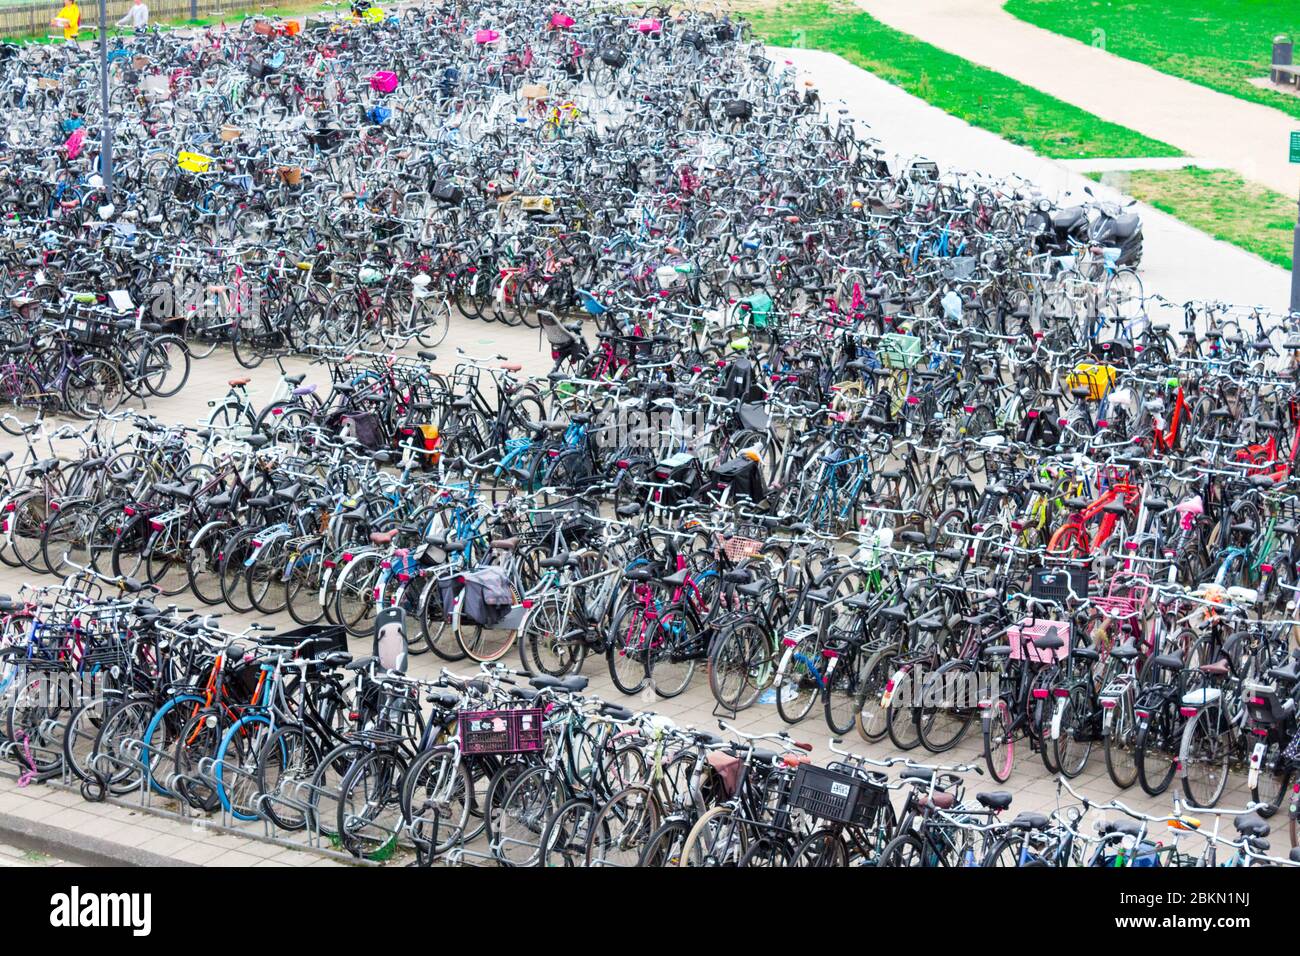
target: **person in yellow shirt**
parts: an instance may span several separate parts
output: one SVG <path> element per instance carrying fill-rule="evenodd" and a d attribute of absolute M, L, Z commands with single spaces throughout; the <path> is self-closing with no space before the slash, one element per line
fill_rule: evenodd
<path fill-rule="evenodd" d="M 53 25 L 62 27 L 65 39 L 70 40 L 75 39 L 79 31 L 80 10 L 75 0 L 68 0 L 52 21 Z"/>

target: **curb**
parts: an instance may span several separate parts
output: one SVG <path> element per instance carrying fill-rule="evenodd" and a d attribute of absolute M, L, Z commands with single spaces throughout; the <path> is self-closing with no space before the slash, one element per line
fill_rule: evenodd
<path fill-rule="evenodd" d="M 84 865 L 96 867 L 171 867 L 194 866 L 155 853 L 119 844 L 64 828 L 41 823 L 5 813 L 0 813 L 0 838 L 24 849 L 32 850 Z"/>

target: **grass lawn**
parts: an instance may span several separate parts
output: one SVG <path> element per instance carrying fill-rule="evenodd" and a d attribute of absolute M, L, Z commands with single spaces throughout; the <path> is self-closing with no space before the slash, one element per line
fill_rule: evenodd
<path fill-rule="evenodd" d="M 1182 155 L 1178 149 L 1106 120 L 886 26 L 855 7 L 832 0 L 797 0 L 787 3 L 753 7 L 739 2 L 737 9 L 752 21 L 756 35 L 773 45 L 807 47 L 833 52 L 953 115 L 1043 155 L 1055 158 L 1146 157 Z"/>
<path fill-rule="evenodd" d="M 1300 4 L 1293 0 L 1008 0 L 1004 8 L 1014 16 L 1056 33 L 1099 46 L 1120 57 L 1145 63 L 1159 70 L 1238 97 L 1271 106 L 1300 118 L 1300 97 L 1253 86 L 1247 81 L 1267 76 L 1273 36 L 1285 34 L 1300 42 Z"/>
<path fill-rule="evenodd" d="M 1232 170 L 1189 168 L 1174 170 L 1145 170 L 1090 174 L 1093 179 L 1110 185 L 1218 239 L 1232 243 L 1276 265 L 1289 269 L 1292 263 L 1293 235 L 1297 212 L 1296 200 L 1246 181 Z"/>
<path fill-rule="evenodd" d="M 262 7 L 257 0 L 236 0 L 231 5 L 236 8 L 217 16 L 202 17 L 197 19 L 151 20 L 149 25 L 176 28 L 213 26 L 222 23 L 233 26 L 250 16 L 281 17 L 285 18 L 340 9 L 323 6 L 319 0 L 288 0 L 284 5 L 272 7 Z M 7 35 L 0 38 L 22 44 L 60 42 L 59 38 L 51 36 L 45 29 L 35 35 Z M 99 31 L 92 25 L 84 26 L 78 38 L 82 42 L 97 40 Z M 110 26 L 109 36 L 128 36 L 133 34 L 132 30 Z M 5 6 L 6 0 L 0 0 L 0 7 Z"/>

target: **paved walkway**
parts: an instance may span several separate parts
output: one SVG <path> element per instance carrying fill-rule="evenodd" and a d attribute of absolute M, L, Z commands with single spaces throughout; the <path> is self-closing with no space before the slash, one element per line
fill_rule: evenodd
<path fill-rule="evenodd" d="M 1017 175 L 1036 185 L 1051 199 L 1087 199 L 1082 190 L 1088 186 L 1099 196 L 1118 199 L 1121 194 L 1091 181 L 1069 163 L 1048 159 L 956 118 L 834 54 L 806 49 L 773 49 L 775 59 L 795 63 L 802 75 L 814 81 L 828 109 L 842 102 L 852 115 L 870 123 L 870 133 L 879 138 L 893 169 L 920 155 L 935 160 L 943 170 L 971 170 L 1002 177 Z M 1289 273 L 1237 247 L 1220 241 L 1146 205 L 1139 206 L 1144 225 L 1145 251 L 1141 269 L 1146 293 L 1156 292 L 1177 303 L 1193 299 L 1219 301 L 1284 311 L 1289 300 Z M 1181 323 L 1181 313 L 1171 319 L 1177 328 Z"/>
<path fill-rule="evenodd" d="M 1002 10 L 1002 0 L 855 0 L 858 6 L 888 25 L 1112 121 L 1176 146 L 1205 164 L 1234 169 L 1245 177 L 1291 197 L 1300 185 L 1300 168 L 1288 163 L 1288 135 L 1300 127 L 1300 121 L 1270 108 L 1222 94 L 1021 21 Z"/>

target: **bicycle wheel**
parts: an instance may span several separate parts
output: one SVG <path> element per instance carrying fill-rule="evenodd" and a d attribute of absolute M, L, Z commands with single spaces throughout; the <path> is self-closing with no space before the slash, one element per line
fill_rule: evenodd
<path fill-rule="evenodd" d="M 1104 755 L 1108 774 L 1113 783 L 1121 789 L 1127 789 L 1137 782 L 1136 749 L 1137 728 L 1132 708 L 1126 700 L 1118 704 L 1114 710 L 1110 725 L 1106 730 L 1104 741 Z"/>
<path fill-rule="evenodd" d="M 1139 728 L 1135 743 L 1138 780 L 1143 790 L 1150 796 L 1158 796 L 1167 790 L 1177 769 L 1176 758 L 1179 740 L 1174 737 L 1173 722 L 1168 705 L 1163 705 L 1150 714 L 1149 719 Z"/>
<path fill-rule="evenodd" d="M 518 640 L 521 664 L 530 675 L 560 677 L 579 672 L 587 653 L 586 634 L 568 634 L 571 628 L 566 621 L 564 598 L 559 595 L 548 594 L 538 599 L 521 624 Z"/>
<path fill-rule="evenodd" d="M 222 602 L 220 566 L 221 553 L 220 545 L 224 532 L 209 533 L 198 545 L 187 545 L 185 566 L 187 581 L 192 592 L 203 604 L 214 605 Z"/>
<path fill-rule="evenodd" d="M 54 573 L 59 573 L 66 555 L 67 560 L 79 566 L 87 566 L 90 562 L 90 539 L 94 525 L 94 506 L 89 500 L 64 504 L 50 515 L 42 535 L 41 547 L 44 564 Z"/>
<path fill-rule="evenodd" d="M 638 693 L 646 686 L 649 677 L 646 667 L 647 648 L 656 631 L 656 622 L 646 617 L 643 608 L 635 604 L 624 607 L 615 618 L 610 628 L 606 654 L 608 670 L 615 686 L 624 694 L 631 695 Z"/>
<path fill-rule="evenodd" d="M 496 859 L 504 865 L 520 867 L 536 865 L 540 856 L 543 835 L 550 819 L 566 798 L 559 778 L 546 766 L 536 766 L 523 773 L 514 781 L 501 804 L 499 815 L 494 819 L 491 849 Z"/>
<path fill-rule="evenodd" d="M 748 848 L 748 824 L 728 806 L 716 806 L 707 811 L 695 823 L 686 839 L 678 865 L 684 867 L 737 867 Z"/>
<path fill-rule="evenodd" d="M 778 715 L 787 723 L 796 723 L 805 719 L 822 695 L 821 679 L 817 667 L 821 660 L 820 645 L 814 632 L 801 638 L 785 657 L 783 678 L 774 687 Z"/>
<path fill-rule="evenodd" d="M 370 625 L 376 613 L 374 590 L 383 559 L 377 552 L 369 552 L 354 557 L 344 568 L 338 579 L 333 596 L 336 620 L 354 637 L 360 637 L 369 633 Z"/>
<path fill-rule="evenodd" d="M 247 599 L 247 591 L 243 584 L 244 577 L 247 572 L 246 562 L 253 552 L 252 542 L 258 532 L 253 529 L 244 529 L 228 537 L 221 548 L 220 571 L 220 584 L 222 599 L 234 610 L 240 613 L 250 613 L 253 609 L 252 604 Z"/>
<path fill-rule="evenodd" d="M 287 601 L 286 569 L 288 560 L 284 538 L 279 538 L 258 550 L 254 563 L 245 576 L 245 586 L 248 598 L 255 609 L 266 615 L 278 613 L 286 608 Z"/>
<path fill-rule="evenodd" d="M 340 785 L 335 824 L 339 838 L 345 850 L 358 858 L 379 859 L 388 857 L 396 847 L 402 823 L 401 794 L 401 780 L 404 769 L 399 754 L 386 750 L 376 750 L 364 754 L 348 770 Z"/>
<path fill-rule="evenodd" d="M 149 343 L 143 371 L 145 387 L 154 395 L 160 398 L 168 398 L 178 394 L 187 382 L 191 371 L 191 358 L 184 340 L 174 335 L 164 335 L 153 338 Z"/>
<path fill-rule="evenodd" d="M 215 786 L 204 771 L 205 761 L 215 757 L 220 746 L 224 728 L 219 714 L 208 710 L 199 710 L 186 721 L 176 739 L 173 760 L 176 773 L 176 789 L 179 796 L 196 809 L 212 813 L 220 804 L 220 799 Z"/>
<path fill-rule="evenodd" d="M 1233 731 L 1220 706 L 1206 706 L 1184 725 L 1179 751 L 1179 763 L 1184 793 L 1192 805 L 1209 808 L 1216 805 L 1225 791 L 1229 776 L 1229 767 L 1233 752 Z"/>
<path fill-rule="evenodd" d="M 838 830 L 831 828 L 819 828 L 805 838 L 796 848 L 792 855 L 790 865 L 805 868 L 841 868 L 848 866 L 848 855 L 846 846 Z"/>
<path fill-rule="evenodd" d="M 41 384 L 35 375 L 26 371 L 3 373 L 0 379 L 0 428 L 11 435 L 20 436 L 24 430 L 42 420 L 53 396 Z"/>
<path fill-rule="evenodd" d="M 921 690 L 921 702 L 917 730 L 920 743 L 931 753 L 941 753 L 955 747 L 966 735 L 979 713 L 976 675 L 971 665 L 962 661 L 939 669 L 926 681 Z"/>
<path fill-rule="evenodd" d="M 591 827 L 596 815 L 596 807 L 591 798 L 584 796 L 570 799 L 553 814 L 542 837 L 540 854 L 538 865 L 544 867 L 586 867 L 587 846 L 591 833 Z"/>
<path fill-rule="evenodd" d="M 111 414 L 117 410 L 125 399 L 127 392 L 120 371 L 114 363 L 102 358 L 94 357 L 80 361 L 75 367 L 67 369 L 62 388 L 63 405 L 75 415 L 86 420 L 93 420 L 101 414 Z"/>
<path fill-rule="evenodd" d="M 1251 789 L 1252 801 L 1263 805 L 1257 812 L 1263 817 L 1268 818 L 1276 813 L 1290 793 L 1293 769 L 1282 755 L 1283 745 L 1275 742 L 1266 747 L 1260 761 L 1260 767 L 1254 784 Z"/>
<path fill-rule="evenodd" d="M 429 847 L 435 855 L 462 844 L 467 838 L 474 799 L 474 786 L 468 766 L 457 758 L 457 753 L 452 747 L 435 747 L 420 754 L 409 768 L 403 783 L 402 814 L 417 847 Z"/>
<path fill-rule="evenodd" d="M 1013 770 L 1015 758 L 1015 741 L 1011 730 L 1012 724 L 1010 709 L 1005 699 L 1000 698 L 982 715 L 984 750 L 985 760 L 993 779 L 1000 783 L 1007 781 Z"/>
<path fill-rule="evenodd" d="M 792 865 L 791 849 L 781 840 L 763 837 L 756 840 L 750 844 L 749 848 L 739 862 L 738 866 L 742 868 L 784 868 Z"/>
<path fill-rule="evenodd" d="M 1091 755 L 1094 742 L 1093 724 L 1090 715 L 1092 711 L 1089 691 L 1081 687 L 1071 689 L 1070 697 L 1058 698 L 1057 706 L 1061 708 L 1060 718 L 1056 722 L 1059 734 L 1050 742 L 1055 752 L 1055 763 L 1061 774 L 1072 779 L 1083 772 Z"/>
<path fill-rule="evenodd" d="M 895 838 L 884 846 L 877 865 L 884 868 L 923 867 L 928 866 L 927 854 L 919 837 L 909 833 Z"/>
<path fill-rule="evenodd" d="M 666 822 L 649 838 L 637 862 L 637 866 L 642 868 L 679 866 L 683 857 L 684 848 L 690 829 L 688 822 L 681 819 L 674 819 Z"/>
<path fill-rule="evenodd" d="M 189 584 L 188 572 L 189 556 L 187 550 L 184 529 L 180 521 L 172 521 L 161 530 L 153 533 L 146 544 L 144 572 L 147 580 L 161 591 L 162 595 L 170 597 L 182 593 Z"/>
<path fill-rule="evenodd" d="M 855 725 L 859 734 L 864 740 L 874 743 L 884 739 L 887 735 L 887 710 L 882 704 L 882 698 L 895 667 L 896 653 L 891 650 L 876 654 L 868 664 L 859 687 L 856 703 Z"/>
<path fill-rule="evenodd" d="M 23 496 L 13 503 L 13 507 L 8 516 L 9 548 L 22 566 L 35 573 L 49 573 L 52 569 L 45 565 L 42 544 L 50 514 L 49 503 L 44 493 L 37 492 Z"/>
<path fill-rule="evenodd" d="M 728 628 L 718 637 L 709 657 L 709 677 L 710 689 L 719 706 L 734 713 L 752 706 L 771 681 L 775 668 L 774 646 L 766 631 L 754 619 L 745 619 Z"/>
<path fill-rule="evenodd" d="M 267 738 L 258 755 L 255 771 L 258 792 L 265 795 L 259 806 L 276 828 L 292 831 L 305 829 L 308 821 L 304 787 L 311 781 L 319 764 L 320 754 L 314 739 L 297 726 L 285 726 L 278 729 Z"/>
<path fill-rule="evenodd" d="M 886 727 L 891 742 L 900 750 L 911 750 L 920 745 L 919 716 L 920 709 L 916 704 L 918 690 L 914 676 L 917 671 L 910 666 L 899 669 L 890 679 L 892 686 L 886 711 Z"/>
<path fill-rule="evenodd" d="M 121 796 L 132 792 L 140 787 L 144 779 L 144 768 L 147 758 L 142 759 L 140 743 L 146 740 L 146 732 L 154 715 L 154 704 L 147 700 L 131 700 L 117 707 L 107 714 L 91 748 L 92 753 L 85 765 L 105 784 L 109 794 Z"/>
<path fill-rule="evenodd" d="M 312 546 L 290 558 L 289 578 L 285 584 L 286 609 L 293 620 L 300 625 L 309 626 L 318 622 L 325 615 L 319 596 L 320 572 L 324 559 L 320 547 Z"/>
<path fill-rule="evenodd" d="M 663 698 L 676 698 L 687 689 L 693 677 L 697 661 L 702 651 L 699 626 L 683 605 L 672 605 L 661 612 L 647 649 L 646 660 L 646 674 L 656 694 Z"/>
<path fill-rule="evenodd" d="M 646 845 L 659 828 L 659 808 L 648 787 L 636 785 L 618 792 L 599 810 L 592 822 L 587 851 L 586 866 L 602 866 L 631 867 L 636 866 Z"/>

